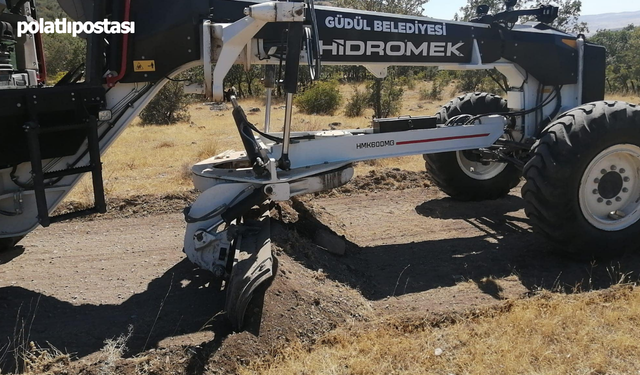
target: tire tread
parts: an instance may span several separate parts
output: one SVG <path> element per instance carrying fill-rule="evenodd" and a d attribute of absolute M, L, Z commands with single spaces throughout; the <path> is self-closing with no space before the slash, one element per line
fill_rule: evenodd
<path fill-rule="evenodd" d="M 594 156 L 611 145 L 613 139 L 621 139 L 618 143 L 623 142 L 630 134 L 640 140 L 640 111 L 633 105 L 627 103 L 614 101 L 604 101 L 585 104 L 563 114 L 546 128 L 532 148 L 532 156 L 525 166 L 523 172 L 526 181 L 521 190 L 525 205 L 525 213 L 530 219 L 534 230 L 557 245 L 556 250 L 576 254 L 601 257 L 612 238 L 616 238 L 616 245 L 631 244 L 629 233 L 636 241 L 639 236 L 631 233 L 638 230 L 635 224 L 619 232 L 604 232 L 590 225 L 583 216 L 579 207 L 578 192 L 583 171 Z M 627 250 L 629 246 L 617 246 L 619 251 Z M 607 250 L 606 254 L 611 254 L 615 251 Z"/>

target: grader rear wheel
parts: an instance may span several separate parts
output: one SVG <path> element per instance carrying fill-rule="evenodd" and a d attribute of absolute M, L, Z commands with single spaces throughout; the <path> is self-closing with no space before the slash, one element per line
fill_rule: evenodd
<path fill-rule="evenodd" d="M 557 250 L 590 257 L 603 257 L 639 248 L 640 241 L 640 108 L 624 102 L 597 102 L 584 105 L 565 113 L 547 128 L 533 147 L 533 156 L 524 169 L 524 175 L 527 181 L 522 190 L 526 213 L 530 218 L 534 229 L 557 245 Z"/>

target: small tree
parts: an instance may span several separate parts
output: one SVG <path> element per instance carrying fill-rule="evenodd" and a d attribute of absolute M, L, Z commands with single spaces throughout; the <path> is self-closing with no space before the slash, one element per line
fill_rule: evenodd
<path fill-rule="evenodd" d="M 367 86 L 370 93 L 369 102 L 374 111 L 374 116 L 377 118 L 383 118 L 396 115 L 400 112 L 401 106 L 401 100 L 404 93 L 403 87 L 398 83 L 396 75 L 393 69 L 389 69 L 389 75 L 384 79 L 376 79 Z"/>
<path fill-rule="evenodd" d="M 342 97 L 338 89 L 338 83 L 335 81 L 331 81 L 327 82 L 316 82 L 296 98 L 296 103 L 302 112 L 308 114 L 316 114 L 333 115 L 338 108 L 339 108 Z"/>
<path fill-rule="evenodd" d="M 348 117 L 358 117 L 363 115 L 364 111 L 367 107 L 368 101 L 368 94 L 360 91 L 356 86 L 353 94 L 348 101 L 345 107 L 345 115 Z"/>
<path fill-rule="evenodd" d="M 607 90 L 611 92 L 630 93 L 635 93 L 639 92 L 637 83 L 640 79 L 640 58 L 637 51 L 640 47 L 640 27 L 636 27 L 629 25 L 620 30 L 600 30 L 591 38 L 591 42 L 604 46 L 607 50 L 606 65 Z"/>
<path fill-rule="evenodd" d="M 442 92 L 446 85 L 445 80 L 448 76 L 445 72 L 441 72 L 441 73 L 435 76 L 432 80 L 432 84 L 429 90 L 425 87 L 419 91 L 419 100 L 438 100 L 442 99 Z"/>
<path fill-rule="evenodd" d="M 188 121 L 190 118 L 187 108 L 188 101 L 184 91 L 182 82 L 171 81 L 165 85 L 140 114 L 141 119 L 144 124 L 165 125 L 173 124 L 182 121 Z"/>
<path fill-rule="evenodd" d="M 46 62 L 47 70 L 49 75 L 55 76 L 62 72 L 65 73 L 78 67 L 85 59 L 86 43 L 84 39 L 78 37 L 74 37 L 69 34 L 55 34 L 43 34 L 43 39 Z M 62 77 L 60 76 L 58 80 Z"/>

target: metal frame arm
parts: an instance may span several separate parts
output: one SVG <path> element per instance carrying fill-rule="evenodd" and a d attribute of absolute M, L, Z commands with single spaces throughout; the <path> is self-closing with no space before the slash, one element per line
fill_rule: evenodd
<path fill-rule="evenodd" d="M 223 80 L 244 49 L 250 48 L 252 39 L 264 25 L 270 22 L 304 22 L 305 4 L 289 2 L 267 2 L 253 5 L 244 9 L 245 17 L 231 24 L 212 24 L 208 21 L 203 24 L 203 59 L 205 74 L 205 96 L 215 101 L 221 101 L 223 97 Z M 217 56 L 216 67 L 211 72 L 212 55 Z"/>

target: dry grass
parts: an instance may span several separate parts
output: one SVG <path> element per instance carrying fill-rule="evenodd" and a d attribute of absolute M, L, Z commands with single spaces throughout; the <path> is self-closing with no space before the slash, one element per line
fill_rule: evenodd
<path fill-rule="evenodd" d="M 491 310 L 458 318 L 454 317 L 433 322 L 409 320 L 368 323 L 366 329 L 356 326 L 331 332 L 310 350 L 296 344 L 284 350 L 274 359 L 244 369 L 242 373 L 278 374 L 549 374 L 640 374 L 638 355 L 640 348 L 640 290 L 627 286 L 617 286 L 614 291 L 596 292 L 574 295 L 554 295 L 548 292 L 534 298 L 510 303 L 497 310 Z"/>
<path fill-rule="evenodd" d="M 189 175 L 184 173 L 185 165 L 190 165 L 220 151 L 219 144 L 223 143 L 232 148 L 239 144 L 239 138 L 234 134 L 217 125 L 216 120 L 223 117 L 217 117 L 205 107 L 197 110 L 192 106 L 192 115 L 195 121 L 171 126 L 142 126 L 135 124 L 126 129 L 124 133 L 103 157 L 103 172 L 106 194 L 113 197 L 125 197 L 137 194 L 164 194 L 192 189 Z M 85 177 L 78 188 L 73 191 L 69 199 L 83 202 L 92 200 L 92 191 L 90 178 Z M 205 111 L 214 117 L 206 119 L 204 115 Z"/>
<path fill-rule="evenodd" d="M 636 95 L 615 94 L 609 94 L 611 95 L 607 95 L 606 99 L 609 100 L 616 100 L 623 101 L 636 104 L 640 104 L 640 96 Z"/>
<path fill-rule="evenodd" d="M 56 348 L 49 344 L 49 348 L 45 349 L 38 347 L 34 342 L 30 342 L 29 350 L 23 353 L 24 369 L 24 374 L 30 375 L 55 373 L 55 370 L 69 366 L 71 362 L 71 356 L 62 352 Z"/>
<path fill-rule="evenodd" d="M 127 333 L 122 334 L 116 338 L 104 340 L 105 346 L 100 351 L 100 365 L 98 371 L 99 375 L 110 375 L 115 374 L 116 365 L 123 355 L 127 350 L 127 344 L 133 332 L 133 326 L 129 325 Z"/>

